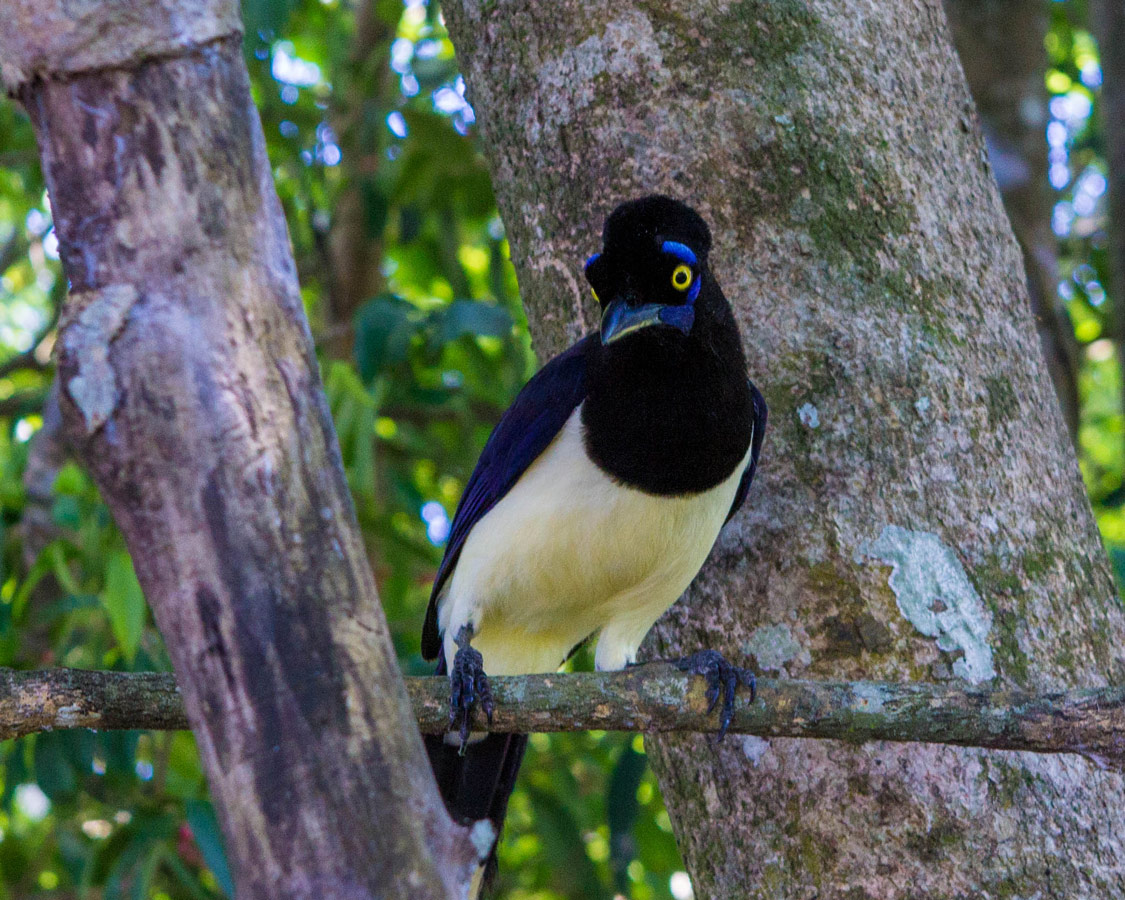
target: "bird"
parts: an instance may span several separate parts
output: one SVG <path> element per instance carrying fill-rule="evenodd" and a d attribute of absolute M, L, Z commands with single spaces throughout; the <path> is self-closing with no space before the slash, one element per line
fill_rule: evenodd
<path fill-rule="evenodd" d="M 682 595 L 703 565 L 721 529 L 743 504 L 757 468 L 767 420 L 766 402 L 747 374 L 746 357 L 732 310 L 710 268 L 711 232 L 702 217 L 686 203 L 661 194 L 623 202 L 605 219 L 601 250 L 587 259 L 583 271 L 601 311 L 600 327 L 548 362 L 527 383 L 494 428 L 462 493 L 432 590 L 422 633 L 422 654 L 450 679 L 450 734 L 426 736 L 427 751 L 449 813 L 463 824 L 489 819 L 498 835 L 525 748 L 527 735 L 470 735 L 469 724 L 474 705 L 491 717 L 494 708 L 488 676 L 554 672 L 584 643 L 596 635 L 595 668 L 607 672 L 635 664 L 639 646 L 656 620 Z M 753 673 L 731 665 L 717 652 L 707 648 L 675 662 L 681 669 L 705 677 L 711 709 L 722 699 L 719 740 L 729 727 L 737 685 L 754 688 Z"/>

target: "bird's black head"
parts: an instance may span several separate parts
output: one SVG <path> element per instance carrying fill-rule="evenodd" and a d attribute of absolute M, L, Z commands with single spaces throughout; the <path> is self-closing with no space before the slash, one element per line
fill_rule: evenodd
<path fill-rule="evenodd" d="M 708 278 L 707 257 L 711 244 L 711 235 L 705 222 L 693 209 L 678 201 L 662 195 L 651 195 L 619 205 L 606 221 L 603 233 L 603 251 L 591 257 L 586 263 L 585 274 L 602 309 L 601 342 L 606 345 L 644 329 L 657 327 L 674 329 L 685 335 L 690 334 L 695 322 L 695 304 Z"/>

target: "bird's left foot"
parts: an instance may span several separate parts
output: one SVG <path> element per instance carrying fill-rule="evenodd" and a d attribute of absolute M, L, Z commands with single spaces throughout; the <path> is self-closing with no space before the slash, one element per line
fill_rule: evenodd
<path fill-rule="evenodd" d="M 460 755 L 464 755 L 468 741 L 473 707 L 478 701 L 490 725 L 493 719 L 494 705 L 487 675 L 484 671 L 482 654 L 470 645 L 472 633 L 467 627 L 463 627 L 455 639 L 458 647 L 449 675 L 451 687 L 449 722 L 451 730 L 457 726 L 459 718 Z"/>
<path fill-rule="evenodd" d="M 735 695 L 739 682 L 750 690 L 750 703 L 756 698 L 756 679 L 752 671 L 731 665 L 717 650 L 701 650 L 689 656 L 672 661 L 672 665 L 683 671 L 704 677 L 707 684 L 706 698 L 709 702 L 708 713 L 712 712 L 722 699 L 720 722 L 717 741 L 722 742 L 733 716 Z"/>

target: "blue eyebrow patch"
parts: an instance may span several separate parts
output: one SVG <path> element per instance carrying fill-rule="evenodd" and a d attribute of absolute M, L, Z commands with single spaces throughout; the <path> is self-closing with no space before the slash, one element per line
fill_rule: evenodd
<path fill-rule="evenodd" d="M 600 258 L 601 254 L 599 253 L 595 253 L 589 257 L 586 261 L 584 265 L 584 269 L 588 269 L 596 260 Z"/>
<path fill-rule="evenodd" d="M 673 256 L 681 261 L 693 266 L 697 265 L 697 256 L 688 246 L 682 243 L 674 241 L 664 241 L 661 246 L 662 251 Z"/>

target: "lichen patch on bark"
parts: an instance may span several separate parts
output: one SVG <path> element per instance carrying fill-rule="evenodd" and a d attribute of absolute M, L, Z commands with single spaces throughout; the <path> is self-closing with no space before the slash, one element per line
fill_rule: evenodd
<path fill-rule="evenodd" d="M 789 662 L 795 660 L 807 665 L 809 661 L 809 652 L 794 635 L 789 626 L 783 624 L 764 626 L 755 630 L 743 644 L 743 650 L 754 658 L 761 669 L 767 671 L 778 671 Z"/>
<path fill-rule="evenodd" d="M 976 685 L 997 676 L 988 640 L 992 625 L 992 615 L 982 601 L 953 550 L 944 544 L 936 534 L 887 525 L 878 538 L 863 545 L 859 555 L 880 560 L 893 566 L 889 584 L 895 595 L 899 610 L 922 634 L 936 638 L 939 649 L 948 652 L 961 651 L 964 655 L 953 663 L 952 672 Z"/>
<path fill-rule="evenodd" d="M 113 283 L 100 290 L 71 295 L 68 319 L 74 319 L 63 330 L 64 349 L 77 361 L 77 373 L 65 381 L 67 394 L 81 413 L 88 434 L 93 434 L 109 420 L 118 402 L 119 392 L 115 372 L 108 358 L 112 342 L 124 327 L 130 309 L 140 296 L 132 284 Z"/>

